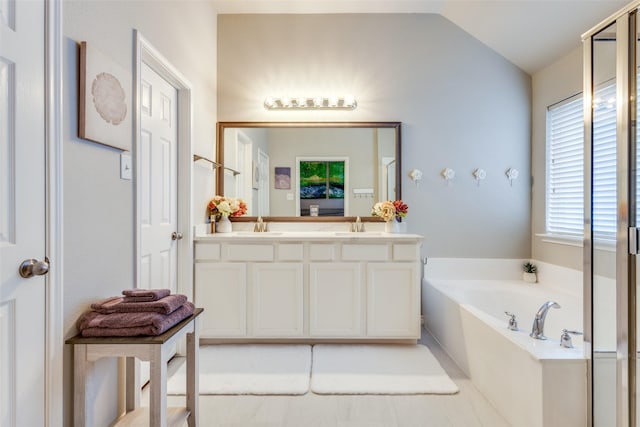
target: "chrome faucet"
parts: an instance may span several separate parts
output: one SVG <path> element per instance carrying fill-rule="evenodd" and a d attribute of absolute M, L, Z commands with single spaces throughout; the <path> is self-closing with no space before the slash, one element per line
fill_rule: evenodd
<path fill-rule="evenodd" d="M 562 307 L 556 302 L 554 301 L 547 301 L 540 307 L 536 314 L 533 322 L 532 331 L 530 335 L 531 337 L 536 339 L 545 340 L 546 338 L 544 335 L 544 325 L 547 314 L 550 308 L 556 308 L 558 309 Z"/>
<path fill-rule="evenodd" d="M 352 223 L 351 227 L 351 231 L 354 232 L 363 232 L 365 231 L 364 227 L 364 223 L 362 223 L 360 216 L 357 216 L 355 223 Z"/>
<path fill-rule="evenodd" d="M 263 220 L 261 216 L 259 216 L 256 223 L 254 227 L 254 232 L 267 232 L 268 230 L 268 225 L 265 221 L 264 223 Z"/>

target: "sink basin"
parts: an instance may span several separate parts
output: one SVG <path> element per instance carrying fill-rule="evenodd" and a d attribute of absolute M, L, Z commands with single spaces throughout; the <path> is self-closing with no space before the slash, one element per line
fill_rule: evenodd
<path fill-rule="evenodd" d="M 333 234 L 337 237 L 366 237 L 377 236 L 381 236 L 384 234 L 381 232 L 336 232 Z"/>
<path fill-rule="evenodd" d="M 234 233 L 239 236 L 247 236 L 258 237 L 262 236 L 266 237 L 271 236 L 278 236 L 284 234 L 281 232 L 269 232 L 271 231 L 263 232 L 242 231 L 238 231 Z"/>

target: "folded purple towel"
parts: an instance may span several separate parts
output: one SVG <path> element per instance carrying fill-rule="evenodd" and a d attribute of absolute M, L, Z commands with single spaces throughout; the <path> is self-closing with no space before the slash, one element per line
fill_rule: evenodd
<path fill-rule="evenodd" d="M 76 325 L 84 337 L 117 336 L 160 335 L 181 321 L 193 314 L 195 308 L 193 304 L 187 301 L 180 307 L 168 315 L 150 312 L 122 313 L 103 314 L 93 311 L 86 312 L 79 318 Z"/>
<path fill-rule="evenodd" d="M 156 301 L 146 302 L 136 302 L 124 303 L 122 297 L 113 297 L 91 304 L 92 309 L 102 314 L 119 313 L 154 312 L 164 314 L 170 314 L 181 306 L 187 301 L 187 296 L 180 294 L 176 294 L 167 296 Z"/>
<path fill-rule="evenodd" d="M 122 293 L 124 295 L 123 302 L 146 302 L 155 301 L 170 295 L 171 293 L 170 289 L 130 289 L 126 290 L 123 290 Z"/>

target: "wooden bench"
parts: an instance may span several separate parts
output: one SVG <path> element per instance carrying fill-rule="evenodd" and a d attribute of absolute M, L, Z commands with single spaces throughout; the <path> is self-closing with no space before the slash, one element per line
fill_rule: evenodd
<path fill-rule="evenodd" d="M 203 308 L 196 308 L 193 314 L 159 336 L 117 337 L 83 337 L 79 335 L 65 341 L 74 346 L 74 427 L 91 427 L 95 425 L 92 412 L 88 409 L 91 403 L 86 388 L 95 361 L 105 357 L 126 357 L 126 413 L 115 422 L 113 426 L 146 426 L 157 427 L 180 426 L 187 420 L 189 427 L 198 426 L 198 400 L 199 392 L 198 371 L 199 333 L 198 316 L 203 312 Z M 186 334 L 187 341 L 186 358 L 187 365 L 186 386 L 186 408 L 167 408 L 167 364 L 171 348 Z M 140 391 L 134 378 L 135 358 L 150 362 L 150 396 L 149 409 L 139 407 Z"/>

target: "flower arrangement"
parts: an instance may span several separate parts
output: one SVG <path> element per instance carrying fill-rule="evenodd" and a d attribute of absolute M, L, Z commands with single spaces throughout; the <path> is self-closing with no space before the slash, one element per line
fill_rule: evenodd
<path fill-rule="evenodd" d="M 407 215 L 408 211 L 408 205 L 401 200 L 396 200 L 392 201 L 386 200 L 387 201 L 378 202 L 373 205 L 371 214 L 378 217 L 382 218 L 386 222 L 392 221 L 394 219 L 399 222 Z"/>
<path fill-rule="evenodd" d="M 247 210 L 247 206 L 245 201 L 239 198 L 234 198 L 216 195 L 208 204 L 209 216 L 215 216 L 216 220 L 222 217 L 238 217 L 246 214 Z"/>

